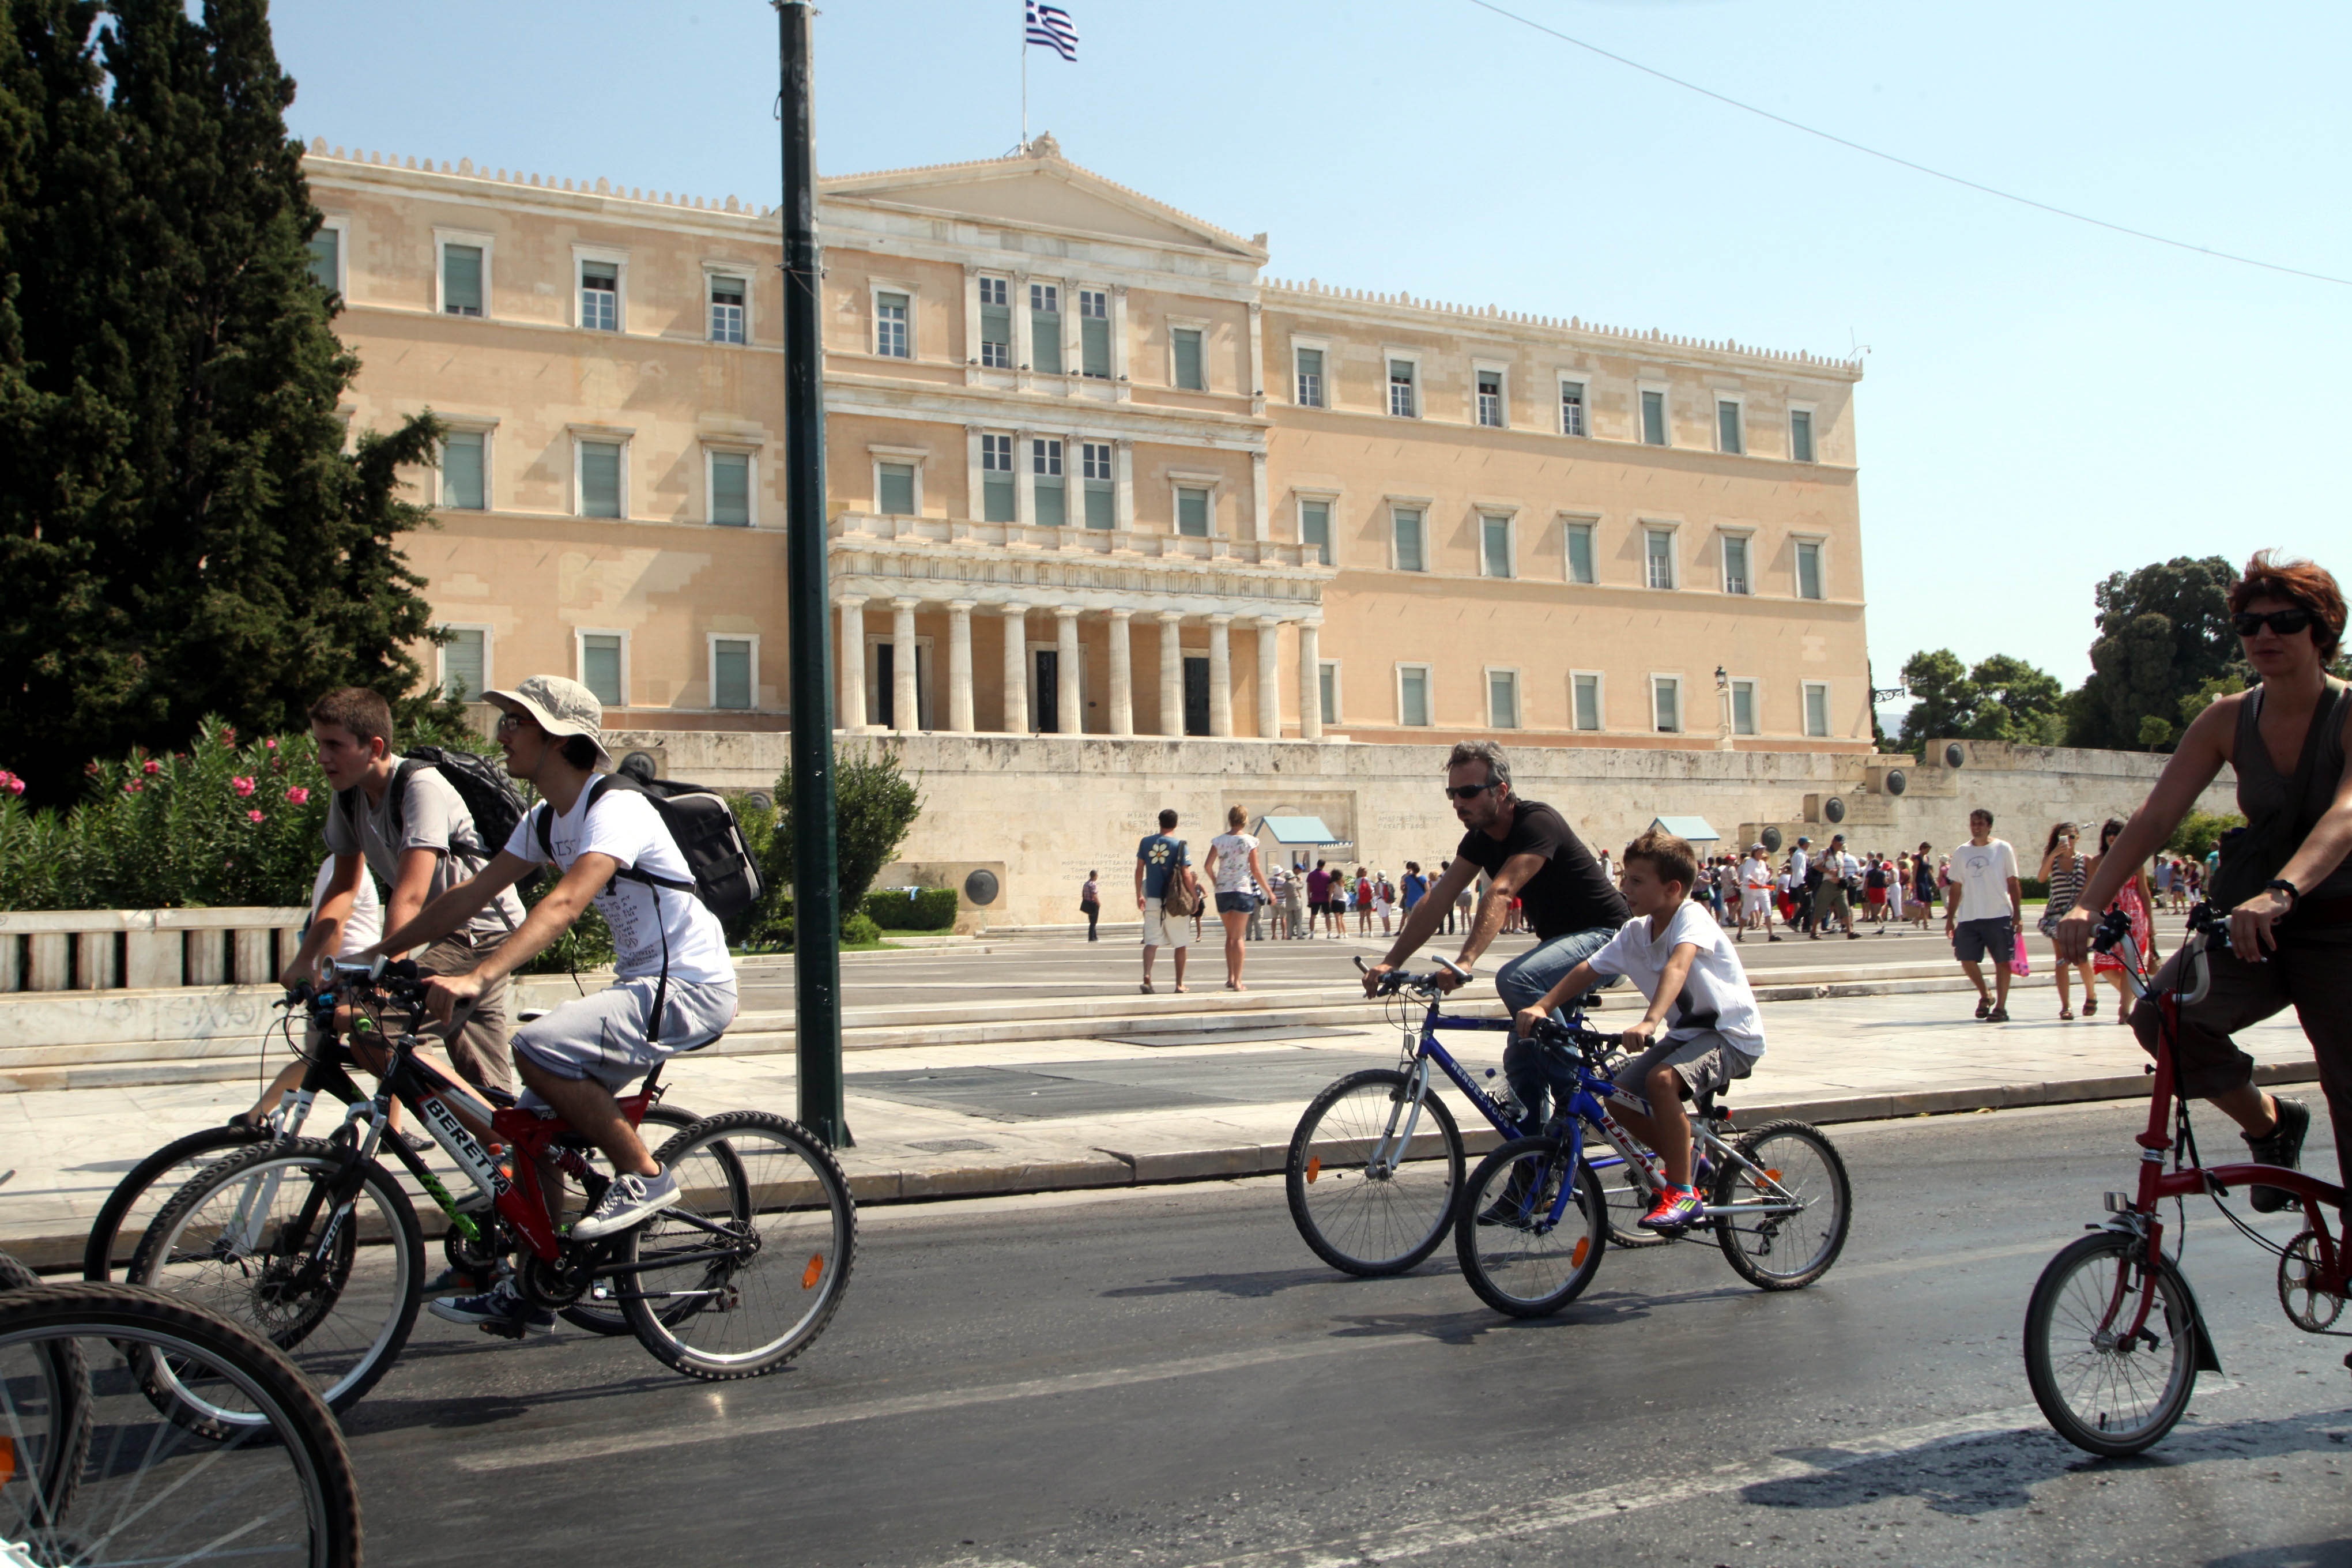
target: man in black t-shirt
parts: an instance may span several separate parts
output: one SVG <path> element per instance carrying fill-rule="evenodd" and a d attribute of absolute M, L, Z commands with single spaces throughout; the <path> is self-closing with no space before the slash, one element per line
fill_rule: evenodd
<path fill-rule="evenodd" d="M 1444 985 L 1450 991 L 1463 983 L 1505 924 L 1514 896 L 1538 940 L 1536 947 L 1504 964 L 1496 973 L 1496 986 L 1514 1014 L 1537 1003 L 1574 967 L 1606 943 L 1631 917 L 1627 905 L 1591 853 L 1557 811 L 1543 803 L 1518 799 L 1512 793 L 1507 758 L 1494 742 L 1457 743 L 1447 761 L 1447 793 L 1466 832 L 1452 863 L 1405 922 L 1388 955 L 1366 973 L 1368 994 L 1382 974 L 1400 966 L 1428 940 L 1457 894 L 1483 871 L 1489 880 Z M 1563 1065 L 1550 1071 L 1532 1043 L 1514 1039 L 1504 1054 L 1504 1074 L 1527 1112 L 1526 1131 L 1540 1131 L 1552 1089 L 1573 1089 L 1574 1073 Z"/>

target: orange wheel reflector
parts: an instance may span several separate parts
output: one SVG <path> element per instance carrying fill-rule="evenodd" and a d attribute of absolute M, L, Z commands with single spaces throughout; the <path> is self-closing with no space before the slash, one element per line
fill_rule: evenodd
<path fill-rule="evenodd" d="M 1769 1179 L 1776 1183 L 1780 1182 L 1781 1178 L 1781 1172 L 1775 1168 L 1767 1168 L 1765 1173 Z"/>
<path fill-rule="evenodd" d="M 803 1289 L 813 1289 L 822 1277 L 824 1269 L 822 1254 L 811 1256 L 802 1278 Z"/>
<path fill-rule="evenodd" d="M 1310 1158 L 1306 1167 L 1306 1180 L 1310 1184 L 1316 1182 L 1319 1174 L 1321 1161 L 1319 1155 Z"/>
<path fill-rule="evenodd" d="M 5 1486 L 14 1476 L 16 1470 L 15 1446 L 13 1440 L 5 1436 L 0 1436 L 0 1486 Z"/>
<path fill-rule="evenodd" d="M 1590 1248 L 1590 1237 L 1580 1237 L 1576 1242 L 1572 1254 L 1571 1266 L 1580 1268 L 1587 1258 Z"/>

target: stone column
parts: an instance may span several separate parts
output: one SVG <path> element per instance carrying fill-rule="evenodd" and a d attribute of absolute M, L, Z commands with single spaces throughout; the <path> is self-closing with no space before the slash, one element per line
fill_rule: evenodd
<path fill-rule="evenodd" d="M 1128 301 L 1128 288 L 1124 284 L 1113 288 L 1110 307 L 1110 335 L 1112 350 L 1112 370 L 1115 401 L 1125 403 L 1130 399 Z"/>
<path fill-rule="evenodd" d="M 893 729 L 906 733 L 920 730 L 914 613 L 919 601 L 910 597 L 894 597 L 890 602 L 893 612 L 892 628 L 893 665 Z"/>
<path fill-rule="evenodd" d="M 1281 738 L 1278 685 L 1278 655 L 1281 621 L 1265 616 L 1257 621 L 1257 732 L 1263 739 L 1276 740 Z"/>
<path fill-rule="evenodd" d="M 1115 512 L 1117 528 L 1132 531 L 1136 527 L 1132 463 L 1132 440 L 1119 437 L 1115 444 Z"/>
<path fill-rule="evenodd" d="M 1181 612 L 1167 611 L 1157 614 L 1160 624 L 1161 733 L 1173 737 L 1182 737 L 1184 731 L 1184 692 L 1180 631 L 1183 617 Z"/>
<path fill-rule="evenodd" d="M 1108 695 L 1108 733 L 1124 736 L 1134 734 L 1130 643 L 1130 609 L 1119 608 L 1107 612 L 1106 626 L 1108 646 L 1109 690 Z"/>
<path fill-rule="evenodd" d="M 1024 527 L 1036 525 L 1036 514 L 1034 500 L 1033 431 L 1024 427 L 1014 432 L 1014 452 L 1015 521 Z M 1026 320 L 1025 310 L 1018 319 Z"/>
<path fill-rule="evenodd" d="M 839 615 L 836 727 L 852 733 L 864 730 L 866 724 L 864 648 L 864 615 L 866 601 L 862 596 L 845 596 L 835 601 Z"/>
<path fill-rule="evenodd" d="M 1212 737 L 1229 738 L 1233 735 L 1233 712 L 1229 630 L 1233 616 L 1226 615 L 1215 615 L 1209 617 L 1210 632 L 1210 725 Z"/>
<path fill-rule="evenodd" d="M 1319 672 L 1319 621 L 1307 620 L 1299 624 L 1300 724 L 1302 740 L 1318 741 L 1322 734 L 1322 716 Z"/>
<path fill-rule="evenodd" d="M 1251 454 L 1252 483 L 1252 537 L 1258 541 L 1270 541 L 1276 536 L 1269 512 L 1269 498 L 1267 474 L 1267 455 L 1263 451 L 1255 451 Z"/>
<path fill-rule="evenodd" d="M 1003 661 L 1003 731 L 1010 734 L 1030 733 L 1027 697 L 1028 669 L 1025 621 L 1028 606 L 1019 603 L 1008 603 L 1002 606 L 1005 644 Z"/>
<path fill-rule="evenodd" d="M 966 599 L 949 602 L 950 638 L 948 666 L 949 704 L 947 729 L 956 733 L 969 733 L 975 731 L 971 628 L 971 616 L 975 604 Z"/>
<path fill-rule="evenodd" d="M 1061 605 L 1053 610 L 1056 619 L 1058 734 L 1082 734 L 1084 731 L 1082 668 L 1078 627 L 1079 605 Z"/>

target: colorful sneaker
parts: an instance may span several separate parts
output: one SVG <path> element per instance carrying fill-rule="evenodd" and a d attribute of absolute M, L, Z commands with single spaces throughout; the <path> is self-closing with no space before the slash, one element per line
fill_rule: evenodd
<path fill-rule="evenodd" d="M 1642 1228 L 1658 1231 L 1681 1230 L 1706 1218 L 1705 1207 L 1696 1190 L 1689 1187 L 1677 1188 L 1668 1187 L 1661 1195 L 1656 1205 L 1637 1222 Z"/>
<path fill-rule="evenodd" d="M 502 1280 L 489 1290 L 471 1296 L 439 1299 L 430 1302 L 429 1309 L 436 1318 L 456 1323 L 475 1325 L 489 1334 L 520 1340 L 527 1331 L 546 1331 L 552 1329 L 555 1315 L 548 1309 L 533 1309 L 514 1292 L 509 1283 Z"/>
<path fill-rule="evenodd" d="M 2273 1131 L 2259 1138 L 2244 1138 L 2254 1163 L 2299 1170 L 2300 1155 L 2311 1121 L 2309 1110 L 2300 1102 L 2279 1096 L 2275 1100 L 2277 1118 Z M 2255 1184 L 2249 1191 L 2250 1205 L 2259 1213 L 2280 1213 L 2297 1202 L 2294 1194 L 2284 1188 Z"/>
<path fill-rule="evenodd" d="M 673 1173 L 664 1170 L 651 1178 L 626 1173 L 613 1181 L 595 1207 L 573 1225 L 571 1234 L 577 1240 L 593 1240 L 629 1229 L 679 1201 L 681 1194 Z"/>

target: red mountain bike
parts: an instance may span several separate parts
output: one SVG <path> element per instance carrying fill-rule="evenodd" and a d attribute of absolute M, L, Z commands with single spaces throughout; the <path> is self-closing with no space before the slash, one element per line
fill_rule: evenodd
<path fill-rule="evenodd" d="M 2126 982 L 2137 998 L 2155 994 L 2161 1023 L 2147 1129 L 2135 1139 L 2140 1149 L 2137 1193 L 2105 1195 L 2111 1219 L 2062 1251 L 2044 1269 L 2031 1297 L 2023 1337 L 2027 1372 L 2035 1398 L 2055 1431 L 2081 1448 L 2111 1458 L 2139 1453 L 2161 1439 L 2185 1413 L 2199 1372 L 2221 1370 L 2196 1299 L 2163 1242 L 2162 1201 L 2206 1194 L 2231 1223 L 2277 1258 L 2277 1292 L 2288 1321 L 2307 1333 L 2351 1335 L 2334 1328 L 2352 1290 L 2352 1248 L 2328 1226 L 2327 1210 L 2343 1211 L 2345 1189 L 2296 1171 L 2256 1163 L 2202 1164 L 2186 1103 L 2177 1093 L 2174 1055 L 2181 1008 L 2203 1000 L 2210 977 L 2206 954 L 2212 944 L 2228 945 L 2228 920 L 2201 903 L 2190 913 L 2177 990 L 2158 994 L 2126 943 Z M 2297 1200 L 2307 1227 L 2282 1248 L 2251 1228 L 2219 1200 L 2225 1190 L 2255 1185 L 2283 1188 Z M 2114 910 L 2100 923 L 2093 946 L 2108 952 L 2129 932 L 2126 916 Z"/>

